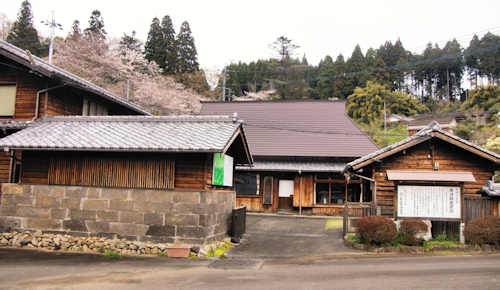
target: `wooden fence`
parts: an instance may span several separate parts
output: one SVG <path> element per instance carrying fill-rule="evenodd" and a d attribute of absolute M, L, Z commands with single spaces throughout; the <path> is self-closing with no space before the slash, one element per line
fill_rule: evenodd
<path fill-rule="evenodd" d="M 498 201 L 487 197 L 475 197 L 465 196 L 464 199 L 464 222 L 466 223 L 471 220 L 477 218 L 486 216 L 490 216 L 495 214 L 495 206 L 497 206 Z"/>
<path fill-rule="evenodd" d="M 355 224 L 361 217 L 376 215 L 376 209 L 373 205 L 369 205 L 351 204 L 347 203 L 344 205 L 343 222 L 343 235 L 349 232 L 354 232 Z"/>

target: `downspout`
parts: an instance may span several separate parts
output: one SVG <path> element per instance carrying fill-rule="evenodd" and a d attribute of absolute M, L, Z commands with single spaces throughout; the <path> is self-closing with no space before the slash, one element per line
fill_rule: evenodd
<path fill-rule="evenodd" d="M 299 215 L 302 215 L 302 187 L 301 185 L 302 183 L 301 170 L 298 171 L 299 175 Z"/>
<path fill-rule="evenodd" d="M 35 105 L 35 112 L 34 116 L 31 121 L 32 121 L 36 120 L 39 116 L 40 99 L 40 95 L 43 93 L 47 93 L 49 92 L 48 91 L 60 88 L 65 86 L 65 84 L 61 85 L 59 85 L 54 87 L 48 88 L 38 91 L 37 92 L 36 100 Z M 48 98 L 48 93 L 47 95 Z"/>
<path fill-rule="evenodd" d="M 12 183 L 13 177 L 13 166 L 15 162 L 14 157 L 15 159 L 15 152 L 11 151 L 8 147 L 4 147 L 4 152 L 7 157 L 9 157 L 9 168 L 8 183 Z"/>

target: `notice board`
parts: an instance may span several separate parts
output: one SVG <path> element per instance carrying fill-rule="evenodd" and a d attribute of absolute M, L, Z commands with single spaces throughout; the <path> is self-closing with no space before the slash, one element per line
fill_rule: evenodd
<path fill-rule="evenodd" d="M 397 211 L 399 217 L 439 218 L 454 219 L 461 219 L 461 207 L 462 203 L 460 191 L 460 187 L 440 186 L 426 186 L 398 185 L 398 207 Z"/>

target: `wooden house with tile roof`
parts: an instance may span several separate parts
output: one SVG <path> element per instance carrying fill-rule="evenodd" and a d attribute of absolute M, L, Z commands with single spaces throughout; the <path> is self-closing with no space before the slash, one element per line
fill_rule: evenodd
<path fill-rule="evenodd" d="M 49 64 L 43 60 L 23 50 L 0 39 L 0 139 L 27 127 L 30 122 L 46 116 L 79 115 L 87 116 L 100 115 L 150 115 L 150 113 L 133 103 L 56 66 Z M 16 163 L 11 164 L 10 159 L 3 154 L 0 154 L 0 183 L 8 181 L 9 167 L 15 171 Z M 22 156 L 17 156 L 17 160 L 21 160 Z"/>
<path fill-rule="evenodd" d="M 237 204 L 246 206 L 251 211 L 272 212 L 285 209 L 297 212 L 305 211 L 311 213 L 336 215 L 342 213 L 344 204 L 348 202 L 362 204 L 371 202 L 371 195 L 367 195 L 369 183 L 359 179 L 346 180 L 342 172 L 347 163 L 378 149 L 375 143 L 345 114 L 345 101 L 307 100 L 284 101 L 206 102 L 202 102 L 201 115 L 222 114 L 235 114 L 243 120 L 254 161 L 254 166 L 237 166 L 236 171 L 236 182 Z"/>

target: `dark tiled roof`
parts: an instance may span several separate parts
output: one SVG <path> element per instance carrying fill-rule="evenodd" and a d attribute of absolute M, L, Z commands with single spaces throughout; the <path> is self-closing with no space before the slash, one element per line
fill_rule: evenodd
<path fill-rule="evenodd" d="M 145 151 L 162 152 L 222 152 L 242 125 L 241 121 L 233 121 L 232 117 L 224 116 L 108 116 L 91 117 L 73 116 L 71 117 L 47 117 L 40 121 L 34 122 L 27 128 L 4 138 L 0 139 L 0 148 L 39 150 L 77 150 L 100 151 L 128 151 L 141 152 Z"/>
<path fill-rule="evenodd" d="M 397 149 L 403 150 L 407 144 L 415 144 L 412 142 L 419 143 L 428 140 L 434 137 L 434 133 L 436 132 L 440 133 L 465 145 L 471 147 L 484 153 L 488 155 L 498 163 L 500 162 L 500 155 L 494 152 L 488 150 L 470 142 L 459 137 L 449 133 L 441 129 L 436 121 L 433 121 L 424 128 L 408 138 L 398 142 L 366 155 L 351 162 L 347 164 L 345 170 L 348 170 L 353 167 L 357 165 L 366 161 L 372 160 L 374 161 L 378 160 L 378 156 L 379 156 L 394 149 L 399 150 Z"/>
<path fill-rule="evenodd" d="M 374 151 L 378 148 L 373 141 L 355 125 L 353 121 L 345 114 L 345 101 L 322 101 L 298 100 L 296 101 L 261 101 L 239 102 L 202 102 L 201 115 L 220 114 L 226 115 L 237 112 L 239 118 L 244 121 L 248 141 L 254 156 L 293 156 L 316 157 L 359 157 Z"/>
<path fill-rule="evenodd" d="M 237 166 L 236 169 L 243 171 L 268 171 L 291 172 L 342 172 L 343 168 L 345 167 L 345 163 L 338 162 L 316 161 L 254 161 L 253 166 Z"/>
<path fill-rule="evenodd" d="M 31 121 L 21 120 L 0 120 L 0 129 L 23 129 L 27 127 Z"/>
<path fill-rule="evenodd" d="M 409 121 L 408 126 L 415 127 L 423 127 L 427 126 L 430 122 L 435 121 L 442 125 L 447 125 L 453 122 L 453 120 L 463 118 L 465 117 L 465 114 L 461 112 L 449 112 L 451 113 L 431 114 L 423 114 L 415 116 L 414 115 L 414 120 Z"/>
<path fill-rule="evenodd" d="M 98 86 L 67 71 L 46 62 L 40 58 L 33 56 L 31 61 L 26 52 L 19 48 L 0 39 L 0 54 L 16 61 L 22 61 L 23 65 L 27 65 L 30 69 L 50 78 L 59 78 L 64 82 L 71 86 L 79 88 L 83 90 L 91 92 L 109 101 L 119 104 L 140 114 L 147 115 L 151 115 L 149 112 L 132 102 L 128 101 L 121 97 L 113 94 Z"/>

